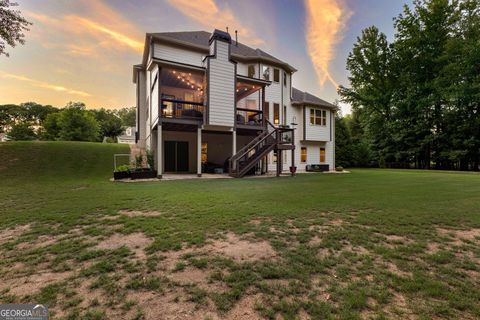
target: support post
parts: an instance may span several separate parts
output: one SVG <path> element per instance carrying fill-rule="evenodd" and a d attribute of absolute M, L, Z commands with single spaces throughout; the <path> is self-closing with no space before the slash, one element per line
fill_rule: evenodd
<path fill-rule="evenodd" d="M 197 132 L 197 176 L 200 177 L 202 176 L 202 163 L 201 159 L 202 145 L 202 131 L 201 127 L 198 127 Z"/>
<path fill-rule="evenodd" d="M 295 176 L 295 142 L 294 130 L 292 130 L 292 141 L 293 149 L 291 151 L 291 175 L 294 176 Z"/>
<path fill-rule="evenodd" d="M 264 128 L 266 124 L 265 113 L 265 85 L 263 85 L 261 91 L 261 104 L 262 116 L 262 124 Z"/>
<path fill-rule="evenodd" d="M 276 159 L 277 163 L 276 172 L 276 176 L 279 177 L 281 173 L 281 165 L 282 157 L 281 150 L 279 149 L 277 149 L 277 153 Z"/>
<path fill-rule="evenodd" d="M 162 129 L 162 125 L 159 123 L 157 127 L 157 178 L 160 179 L 162 178 L 163 168 L 163 146 Z"/>
<path fill-rule="evenodd" d="M 232 133 L 232 156 L 236 154 L 237 150 L 237 143 L 236 134 L 236 130 L 234 129 Z"/>

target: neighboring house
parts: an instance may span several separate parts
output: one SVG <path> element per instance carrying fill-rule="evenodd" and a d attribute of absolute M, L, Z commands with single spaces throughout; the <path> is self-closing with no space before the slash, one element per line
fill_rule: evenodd
<path fill-rule="evenodd" d="M 117 137 L 117 141 L 118 143 L 127 144 L 134 144 L 136 143 L 135 138 L 135 128 L 133 127 L 127 127 L 121 135 Z"/>
<path fill-rule="evenodd" d="M 152 150 L 156 157 L 155 161 L 159 177 L 166 172 L 191 172 L 199 175 L 203 172 L 228 172 L 232 175 L 239 177 L 249 173 L 264 173 L 268 171 L 289 172 L 291 165 L 297 167 L 297 171 L 304 171 L 308 165 L 321 165 L 326 170 L 334 170 L 335 164 L 335 106 L 305 92 L 292 88 L 292 76 L 297 69 L 259 49 L 254 49 L 232 40 L 228 33 L 216 29 L 212 34 L 203 31 L 187 32 L 147 33 L 142 64 L 134 65 L 133 80 L 136 84 L 137 102 L 137 126 L 136 139 L 138 147 Z"/>
<path fill-rule="evenodd" d="M 0 142 L 2 142 L 9 141 L 9 140 L 6 133 L 0 133 Z"/>

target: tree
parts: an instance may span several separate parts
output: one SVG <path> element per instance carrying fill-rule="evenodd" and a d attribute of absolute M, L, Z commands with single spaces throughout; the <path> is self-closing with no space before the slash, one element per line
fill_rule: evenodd
<path fill-rule="evenodd" d="M 395 75 L 391 68 L 392 58 L 391 49 L 386 39 L 385 34 L 381 33 L 376 27 L 372 26 L 362 31 L 361 37 L 357 38 L 357 41 L 347 59 L 347 69 L 351 74 L 349 78 L 351 86 L 350 88 L 340 86 L 339 93 L 343 101 L 351 104 L 354 110 L 362 109 L 363 114 L 369 119 L 363 124 L 369 137 L 373 142 L 374 147 L 378 154 L 378 157 L 387 158 L 392 157 L 392 152 L 390 148 L 392 137 L 391 133 L 392 111 L 393 108 L 392 103 L 395 85 Z"/>
<path fill-rule="evenodd" d="M 60 126 L 59 121 L 61 114 L 61 112 L 55 112 L 57 113 L 52 113 L 47 116 L 45 121 L 44 122 L 43 127 L 44 131 L 43 131 L 41 136 L 39 137 L 43 140 L 58 140 L 60 136 L 60 132 L 61 130 Z"/>
<path fill-rule="evenodd" d="M 58 120 L 58 124 L 60 128 L 59 137 L 60 140 L 75 141 L 97 141 L 99 134 L 99 125 L 92 113 L 86 110 L 84 103 L 71 103 L 71 101 L 61 113 Z"/>
<path fill-rule="evenodd" d="M 99 124 L 100 128 L 100 139 L 107 137 L 114 138 L 121 134 L 123 130 L 122 123 L 122 119 L 116 115 L 114 111 L 103 109 L 93 110 L 91 111 Z"/>
<path fill-rule="evenodd" d="M 43 105 L 33 102 L 27 102 L 20 104 L 20 108 L 24 109 L 24 113 L 27 120 L 32 122 L 38 125 L 42 125 L 45 120 L 50 113 L 58 112 L 60 110 L 50 105 Z"/>
<path fill-rule="evenodd" d="M 480 0 L 414 0 L 412 7 L 404 6 L 403 12 L 394 20 L 395 36 L 392 43 L 388 44 L 385 36 L 375 26 L 363 30 L 347 59 L 347 68 L 350 72 L 350 87 L 340 86 L 339 90 L 342 100 L 351 104 L 353 111 L 351 119 L 343 119 L 350 125 L 352 152 L 357 165 L 370 155 L 373 162 L 384 166 L 448 169 L 479 170 L 480 160 L 480 47 Z"/>
<path fill-rule="evenodd" d="M 36 139 L 36 135 L 32 127 L 27 123 L 21 123 L 17 124 L 14 124 L 11 128 L 7 134 L 7 137 L 12 140 L 18 140 L 16 141 L 25 140 L 34 140 Z"/>
<path fill-rule="evenodd" d="M 24 32 L 29 30 L 28 26 L 32 24 L 24 18 L 19 10 L 13 10 L 14 7 L 18 6 L 18 4 L 9 0 L 0 0 L 0 55 L 5 54 L 8 58 L 9 54 L 5 51 L 7 43 L 10 47 L 15 47 L 17 43 L 24 45 L 25 41 L 25 37 Z"/>
<path fill-rule="evenodd" d="M 341 112 L 337 112 L 335 116 L 335 159 L 336 165 L 344 167 L 348 167 L 353 166 L 352 149 L 352 142 L 350 130 L 347 122 L 347 118 L 341 116 Z"/>
<path fill-rule="evenodd" d="M 400 71 L 400 76 L 398 80 L 397 97 L 399 101 L 397 106 L 399 110 L 396 130 L 398 134 L 397 139 L 403 146 L 402 152 L 408 156 L 412 157 L 416 163 L 417 167 L 430 168 L 432 161 L 440 165 L 441 161 L 440 156 L 445 146 L 442 140 L 444 136 L 444 113 L 446 102 L 442 96 L 442 87 L 438 86 L 437 80 L 440 76 L 445 65 L 445 61 L 442 57 L 456 21 L 458 18 L 457 1 L 441 0 L 415 0 L 413 6 L 413 10 L 405 6 L 403 13 L 396 18 L 394 24 L 397 31 L 394 46 L 396 61 L 396 69 Z"/>
<path fill-rule="evenodd" d="M 135 127 L 136 125 L 136 109 L 135 107 L 131 107 L 129 108 L 122 108 L 117 111 L 117 115 L 121 118 L 123 127 Z"/>

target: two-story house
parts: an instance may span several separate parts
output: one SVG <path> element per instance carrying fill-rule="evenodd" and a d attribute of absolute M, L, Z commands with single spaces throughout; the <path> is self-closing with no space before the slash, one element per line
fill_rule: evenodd
<path fill-rule="evenodd" d="M 159 178 L 163 173 L 176 172 L 188 172 L 200 175 L 204 172 L 225 172 L 237 177 L 247 174 L 262 174 L 272 170 L 288 172 L 293 165 L 299 171 L 304 171 L 307 165 L 321 164 L 326 170 L 333 170 L 335 166 L 334 154 L 335 144 L 334 120 L 335 106 L 312 95 L 292 87 L 292 76 L 297 70 L 290 65 L 259 49 L 253 49 L 232 39 L 229 33 L 217 30 L 212 33 L 202 31 L 188 32 L 147 33 L 142 63 L 134 66 L 133 80 L 136 85 L 137 105 L 137 127 L 136 140 L 139 148 L 153 151 Z"/>

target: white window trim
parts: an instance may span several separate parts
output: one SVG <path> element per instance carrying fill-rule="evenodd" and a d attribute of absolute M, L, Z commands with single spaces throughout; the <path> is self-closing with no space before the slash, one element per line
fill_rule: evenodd
<path fill-rule="evenodd" d="M 310 107 L 309 122 L 310 126 L 318 126 L 327 127 L 327 116 L 328 114 L 326 109 L 314 108 Z M 320 116 L 321 122 L 323 122 L 322 119 L 325 119 L 325 124 L 317 124 L 316 121 L 316 114 L 314 117 L 314 123 L 311 122 L 311 114 L 313 110 L 315 115 L 316 111 L 320 111 L 321 113 L 321 118 Z M 325 117 L 323 117 L 323 112 L 325 112 Z"/>

